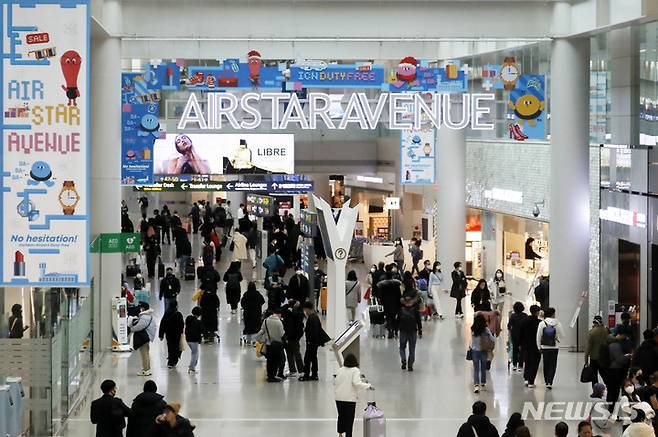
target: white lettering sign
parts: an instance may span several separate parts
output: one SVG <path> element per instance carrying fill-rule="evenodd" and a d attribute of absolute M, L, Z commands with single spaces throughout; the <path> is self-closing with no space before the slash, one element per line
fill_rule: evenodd
<path fill-rule="evenodd" d="M 494 94 L 462 93 L 460 102 L 451 102 L 450 94 L 433 94 L 431 101 L 426 101 L 421 94 L 381 93 L 374 107 L 369 104 L 367 93 L 355 93 L 350 96 L 345 109 L 336 123 L 330 118 L 330 95 L 323 93 L 308 93 L 308 105 L 303 105 L 296 94 L 270 92 L 266 93 L 246 93 L 239 100 L 235 95 L 228 93 L 207 93 L 205 105 L 201 105 L 194 93 L 190 95 L 178 125 L 180 131 L 191 127 L 203 130 L 220 130 L 229 124 L 231 129 L 257 129 L 262 121 L 262 116 L 258 108 L 258 103 L 269 102 L 271 106 L 271 129 L 286 129 L 292 125 L 304 130 L 315 129 L 323 124 L 326 129 L 345 129 L 351 125 L 357 125 L 364 130 L 375 130 L 380 122 L 385 122 L 390 130 L 420 129 L 422 124 L 429 122 L 433 128 L 439 129 L 443 127 L 455 130 L 463 129 L 469 126 L 474 130 L 494 130 L 493 122 L 484 120 L 485 116 L 490 113 L 490 108 L 482 105 L 486 101 L 494 101 Z M 239 121 L 235 111 L 245 112 L 249 116 Z M 456 104 L 460 110 L 456 116 L 451 109 Z M 382 120 L 382 115 L 387 107 L 388 120 Z M 409 112 L 414 113 L 413 122 L 406 117 Z"/>

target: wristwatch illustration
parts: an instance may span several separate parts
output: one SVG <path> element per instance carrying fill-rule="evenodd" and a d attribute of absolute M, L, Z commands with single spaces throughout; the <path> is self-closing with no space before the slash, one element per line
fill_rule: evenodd
<path fill-rule="evenodd" d="M 76 207 L 80 199 L 80 197 L 75 187 L 74 181 L 64 181 L 62 189 L 59 194 L 59 201 L 62 207 L 64 215 L 73 215 Z"/>
<path fill-rule="evenodd" d="M 520 75 L 520 72 L 514 57 L 505 57 L 503 63 L 501 67 L 500 76 L 503 82 L 504 90 L 510 90 L 514 88 L 518 79 Z"/>

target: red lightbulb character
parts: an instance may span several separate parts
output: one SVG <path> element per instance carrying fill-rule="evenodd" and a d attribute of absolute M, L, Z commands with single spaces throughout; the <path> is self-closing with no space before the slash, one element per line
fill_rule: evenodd
<path fill-rule="evenodd" d="M 68 106 L 77 106 L 76 98 L 80 97 L 80 93 L 77 82 L 82 60 L 80 55 L 76 51 L 70 50 L 64 53 L 60 59 L 61 68 L 65 79 L 66 85 L 62 85 L 62 89 L 66 92 L 66 96 L 68 99 Z"/>
<path fill-rule="evenodd" d="M 257 50 L 253 50 L 247 53 L 248 58 L 247 60 L 249 71 L 249 77 L 253 85 L 258 85 L 259 81 L 260 71 L 262 64 L 261 59 L 261 55 Z"/>

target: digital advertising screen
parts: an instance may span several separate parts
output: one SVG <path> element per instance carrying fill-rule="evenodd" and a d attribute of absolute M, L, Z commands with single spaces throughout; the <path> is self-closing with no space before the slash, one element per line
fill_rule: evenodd
<path fill-rule="evenodd" d="M 154 175 L 226 175 L 249 174 L 294 174 L 294 135 L 290 134 L 184 134 L 167 134 L 165 139 L 156 139 L 154 146 Z"/>

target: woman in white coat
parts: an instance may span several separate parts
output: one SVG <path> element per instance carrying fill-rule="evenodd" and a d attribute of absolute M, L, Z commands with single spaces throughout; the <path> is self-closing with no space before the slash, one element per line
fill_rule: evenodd
<path fill-rule="evenodd" d="M 352 437 L 352 432 L 355 415 L 356 404 L 358 397 L 358 390 L 373 389 L 369 383 L 362 381 L 357 359 L 353 354 L 348 354 L 344 359 L 343 366 L 338 370 L 334 380 L 335 399 L 338 414 L 337 425 L 337 431 L 340 437 Z"/>
<path fill-rule="evenodd" d="M 233 237 L 233 242 L 234 246 L 233 253 L 233 260 L 248 260 L 247 242 L 247 238 L 241 232 L 235 231 Z"/>
<path fill-rule="evenodd" d="M 489 289 L 491 293 L 492 309 L 499 312 L 503 313 L 503 309 L 507 292 L 506 284 L 504 278 L 504 274 L 501 269 L 497 269 L 492 280 L 489 285 Z"/>
<path fill-rule="evenodd" d="M 442 290 L 443 282 L 444 278 L 441 269 L 441 264 L 439 261 L 435 261 L 432 270 L 429 275 L 429 285 L 428 289 L 429 291 L 429 295 L 432 296 L 432 300 L 434 307 L 435 312 L 431 315 L 436 318 L 437 317 L 443 320 L 443 313 L 441 308 L 440 297 Z"/>

